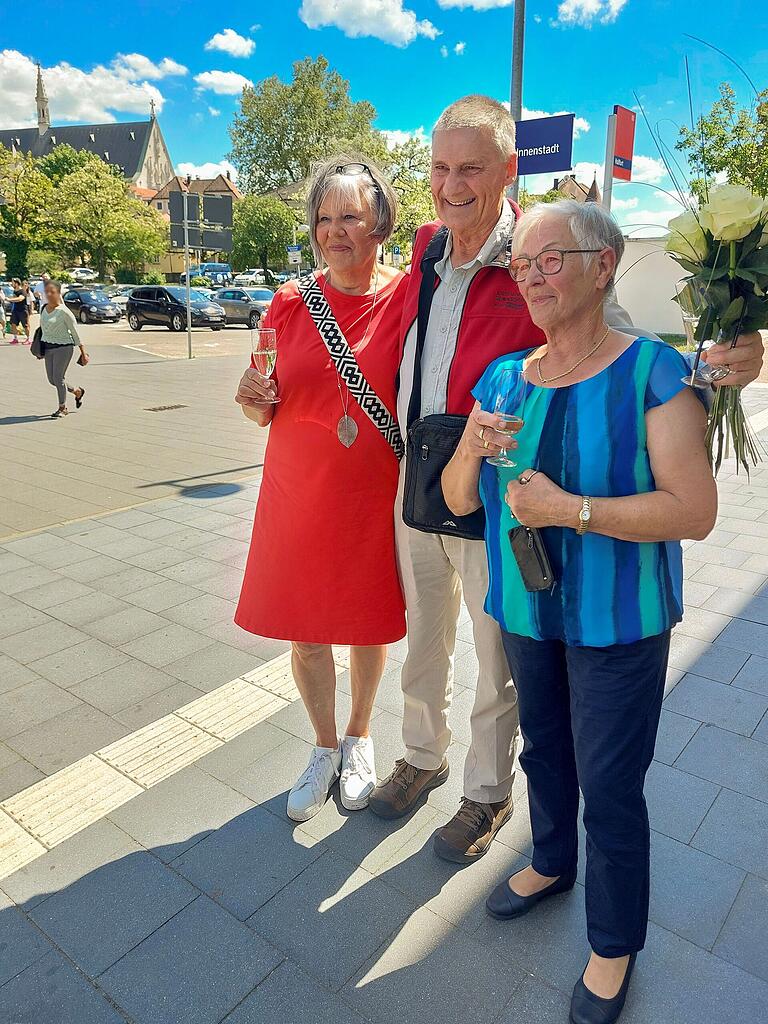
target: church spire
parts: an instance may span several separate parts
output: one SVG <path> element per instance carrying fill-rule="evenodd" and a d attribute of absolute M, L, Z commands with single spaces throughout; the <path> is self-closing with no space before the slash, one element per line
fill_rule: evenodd
<path fill-rule="evenodd" d="M 43 80 L 41 67 L 38 62 L 37 69 L 36 101 L 38 125 L 38 131 L 41 136 L 45 134 L 50 128 L 50 117 L 48 99 Z"/>

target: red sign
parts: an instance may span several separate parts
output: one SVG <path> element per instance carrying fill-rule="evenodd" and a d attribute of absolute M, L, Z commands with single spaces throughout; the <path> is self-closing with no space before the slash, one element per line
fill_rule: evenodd
<path fill-rule="evenodd" d="M 615 104 L 614 111 L 616 118 L 616 129 L 613 168 L 613 177 L 631 182 L 636 116 L 635 112 Z"/>

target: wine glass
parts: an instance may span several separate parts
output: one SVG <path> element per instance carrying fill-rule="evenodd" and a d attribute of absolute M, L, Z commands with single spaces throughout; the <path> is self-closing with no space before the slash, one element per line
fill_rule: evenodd
<path fill-rule="evenodd" d="M 508 368 L 501 371 L 498 378 L 494 406 L 494 414 L 506 420 L 506 428 L 496 428 L 498 432 L 511 437 L 520 430 L 524 422 L 522 417 L 527 387 L 527 382 L 521 369 Z M 498 455 L 486 458 L 489 464 L 499 467 L 514 467 L 518 464 L 510 458 L 506 451 L 502 450 Z"/>
<path fill-rule="evenodd" d="M 251 343 L 254 367 L 265 380 L 269 379 L 274 371 L 277 353 L 277 345 L 276 330 L 272 328 L 251 329 Z M 277 403 L 281 400 L 276 396 L 271 399 L 263 398 L 263 402 Z"/>
<path fill-rule="evenodd" d="M 726 377 L 729 371 L 724 367 L 710 367 L 700 359 L 701 354 L 717 344 L 717 340 L 705 340 L 700 343 L 696 341 L 695 335 L 700 319 L 707 309 L 700 288 L 692 278 L 685 278 L 678 282 L 676 289 L 677 300 L 680 310 L 689 350 L 695 353 L 691 374 L 682 378 L 684 384 L 701 389 L 707 389 L 713 383 Z"/>

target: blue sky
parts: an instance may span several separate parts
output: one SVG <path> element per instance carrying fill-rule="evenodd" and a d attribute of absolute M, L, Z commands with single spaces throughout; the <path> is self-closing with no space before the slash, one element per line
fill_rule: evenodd
<path fill-rule="evenodd" d="M 146 115 L 153 96 L 175 166 L 220 164 L 230 148 L 227 132 L 243 79 L 254 82 L 273 73 L 287 80 L 293 60 L 323 54 L 351 84 L 353 98 L 371 100 L 378 112 L 377 127 L 398 132 L 427 131 L 448 101 L 473 91 L 508 99 L 513 8 L 509 0 L 281 0 L 260 4 L 231 3 L 225 7 L 191 0 L 142 0 L 114 5 L 78 0 L 77 8 L 50 5 L 46 10 L 46 31 L 6 35 L 6 49 L 0 52 L 0 126 L 20 126 L 34 119 L 34 61 L 42 62 L 54 123 L 137 119 Z M 722 57 L 683 37 L 686 31 L 710 40 L 744 65 L 760 87 L 768 83 L 768 12 L 753 0 L 732 0 L 727 8 L 714 0 L 528 0 L 524 105 L 530 111 L 573 111 L 581 121 L 574 148 L 574 165 L 581 179 L 587 180 L 604 159 L 606 118 L 615 102 L 632 107 L 636 91 L 652 121 L 670 143 L 689 114 L 682 58 L 689 55 L 695 110 L 708 109 L 720 81 L 731 80 L 745 104 L 751 97 L 744 78 Z M 624 223 L 663 223 L 676 212 L 660 194 L 645 186 L 616 184 L 614 210 Z M 667 187 L 650 134 L 638 120 L 635 168 L 642 179 Z"/>

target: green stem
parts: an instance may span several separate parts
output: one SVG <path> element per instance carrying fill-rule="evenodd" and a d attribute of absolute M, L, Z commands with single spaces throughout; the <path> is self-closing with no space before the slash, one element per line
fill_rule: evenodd
<path fill-rule="evenodd" d="M 736 261 L 736 241 L 731 241 L 729 245 L 729 277 L 732 281 L 735 277 Z"/>

